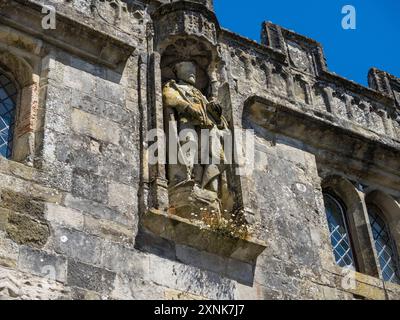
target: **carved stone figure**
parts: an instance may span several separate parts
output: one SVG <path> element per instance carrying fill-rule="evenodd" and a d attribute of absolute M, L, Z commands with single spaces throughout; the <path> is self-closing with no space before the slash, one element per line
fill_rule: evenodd
<path fill-rule="evenodd" d="M 229 194 L 226 176 L 226 160 L 224 155 L 223 138 L 229 133 L 227 121 L 223 115 L 221 106 L 215 101 L 209 101 L 203 93 L 195 87 L 196 83 L 196 63 L 189 61 L 185 61 L 176 64 L 174 70 L 177 80 L 170 80 L 163 86 L 163 97 L 164 107 L 166 111 L 169 130 L 175 130 L 173 136 L 179 137 L 177 143 L 178 163 L 174 163 L 169 158 L 168 173 L 170 192 L 170 202 L 177 208 L 181 208 L 184 214 L 190 214 L 188 210 L 193 212 L 203 206 L 219 212 L 223 210 L 223 200 Z M 208 142 L 203 139 L 208 139 Z"/>

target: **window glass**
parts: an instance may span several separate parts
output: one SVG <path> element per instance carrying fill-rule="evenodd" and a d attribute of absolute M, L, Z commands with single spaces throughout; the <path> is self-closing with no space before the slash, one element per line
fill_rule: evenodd
<path fill-rule="evenodd" d="M 15 118 L 17 90 L 11 80 L 0 72 L 0 155 L 7 158 L 11 158 L 12 152 L 13 135 Z"/>
<path fill-rule="evenodd" d="M 346 212 L 344 207 L 338 199 L 329 194 L 324 194 L 324 198 L 326 214 L 328 222 L 332 247 L 335 260 L 338 265 L 342 267 L 347 267 L 355 269 L 355 265 L 353 255 L 348 228 L 346 220 Z"/>
<path fill-rule="evenodd" d="M 383 215 L 379 208 L 371 204 L 368 208 L 368 212 L 372 231 L 375 245 L 382 273 L 382 278 L 386 281 L 400 284 L 400 280 L 398 271 L 398 260 L 396 252 L 395 245 L 394 241 L 390 234 L 388 226 L 383 219 Z"/>

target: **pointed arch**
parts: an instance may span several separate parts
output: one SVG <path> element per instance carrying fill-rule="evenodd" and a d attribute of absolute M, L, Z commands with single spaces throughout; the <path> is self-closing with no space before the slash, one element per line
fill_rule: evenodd
<path fill-rule="evenodd" d="M 35 134 L 38 125 L 37 116 L 39 105 L 39 76 L 34 73 L 31 65 L 25 59 L 0 49 L 0 72 L 14 83 L 17 90 L 17 94 L 15 100 L 15 109 L 14 120 L 12 126 L 12 150 L 9 158 L 16 161 L 23 162 L 32 166 L 35 150 Z"/>
<path fill-rule="evenodd" d="M 336 175 L 327 177 L 323 180 L 322 185 L 324 193 L 328 193 L 341 200 L 346 211 L 345 211 L 348 227 L 349 237 L 352 244 L 353 251 L 356 262 L 357 270 L 363 273 L 373 276 L 378 276 L 379 272 L 375 260 L 374 252 L 369 230 L 367 213 L 364 201 L 363 196 L 349 180 L 343 177 Z"/>

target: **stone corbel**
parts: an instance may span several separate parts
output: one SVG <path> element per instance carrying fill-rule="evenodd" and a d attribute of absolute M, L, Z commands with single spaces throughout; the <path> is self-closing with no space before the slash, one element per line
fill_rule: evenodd
<path fill-rule="evenodd" d="M 183 218 L 167 212 L 153 209 L 147 212 L 142 218 L 143 224 L 149 231 L 165 239 L 172 241 L 177 244 L 188 246 L 203 251 L 223 257 L 232 259 L 255 265 L 258 257 L 265 249 L 267 244 L 251 236 L 241 237 L 225 234 L 220 231 L 216 230 L 209 226 L 203 225 L 191 220 Z"/>

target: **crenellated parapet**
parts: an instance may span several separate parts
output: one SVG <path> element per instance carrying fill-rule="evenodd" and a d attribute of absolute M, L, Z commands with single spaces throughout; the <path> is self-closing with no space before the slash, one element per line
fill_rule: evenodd
<path fill-rule="evenodd" d="M 241 78 L 251 80 L 253 85 L 257 85 L 257 89 L 248 87 L 249 95 L 260 96 L 268 95 L 277 96 L 296 105 L 301 109 L 313 112 L 318 117 L 332 117 L 337 119 L 337 123 L 344 121 L 382 136 L 386 136 L 396 141 L 400 141 L 400 129 L 398 112 L 399 100 L 399 80 L 385 72 L 372 69 L 369 75 L 370 88 L 358 84 L 329 71 L 322 47 L 318 42 L 266 21 L 262 26 L 261 45 L 224 29 L 223 37 L 232 60 L 231 67 L 232 78 L 238 91 L 243 92 L 243 88 L 237 88 Z"/>
<path fill-rule="evenodd" d="M 400 110 L 400 79 L 384 71 L 379 70 L 375 68 L 372 68 L 369 73 L 368 78 L 370 87 L 377 91 L 387 95 L 394 99 L 396 103 L 397 109 Z"/>

